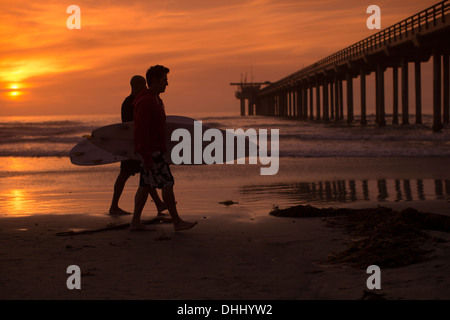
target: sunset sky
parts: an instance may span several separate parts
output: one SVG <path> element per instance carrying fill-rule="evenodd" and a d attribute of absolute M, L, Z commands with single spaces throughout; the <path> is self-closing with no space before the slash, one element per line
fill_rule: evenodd
<path fill-rule="evenodd" d="M 234 96 L 235 88 L 228 83 L 239 82 L 245 74 L 248 81 L 275 81 L 377 32 L 366 27 L 367 7 L 373 4 L 380 6 L 382 29 L 434 4 L 437 0 L 382 0 L 372 1 L 358 0 L 342 1 L 320 0 L 226 0 L 149 0 L 109 1 L 77 0 L 73 2 L 41 0 L 20 2 L 7 0 L 0 0 L 0 116 L 26 115 L 103 114 L 119 113 L 122 101 L 130 92 L 129 79 L 136 74 L 144 75 L 150 65 L 162 64 L 170 68 L 168 89 L 163 96 L 168 114 L 185 114 L 225 112 L 239 113 L 239 103 Z M 81 30 L 69 30 L 66 25 L 68 5 L 77 4 L 81 10 Z"/>

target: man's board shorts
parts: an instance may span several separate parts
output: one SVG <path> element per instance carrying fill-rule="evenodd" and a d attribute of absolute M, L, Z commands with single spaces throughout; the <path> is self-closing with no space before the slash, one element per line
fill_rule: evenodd
<path fill-rule="evenodd" d="M 158 152 L 153 152 L 152 157 L 153 165 L 151 171 L 146 170 L 142 163 L 140 174 L 140 186 L 147 187 L 157 188 L 161 189 L 165 187 L 169 187 L 174 185 L 174 179 L 171 173 L 169 165 L 161 152 L 157 151 Z"/>
<path fill-rule="evenodd" d="M 120 170 L 120 171 L 134 176 L 135 174 L 140 172 L 141 165 L 141 161 L 137 160 L 123 160 L 125 161 L 121 161 Z"/>

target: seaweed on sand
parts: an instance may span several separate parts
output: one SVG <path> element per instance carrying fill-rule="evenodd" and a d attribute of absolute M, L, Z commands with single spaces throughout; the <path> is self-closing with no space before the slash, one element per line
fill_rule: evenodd
<path fill-rule="evenodd" d="M 296 206 L 291 208 L 274 210 L 269 214 L 279 217 L 324 217 L 330 226 L 343 228 L 353 239 L 349 242 L 346 250 L 329 256 L 323 263 L 330 264 L 349 264 L 355 267 L 366 268 L 370 265 L 377 265 L 383 268 L 401 267 L 429 259 L 430 249 L 424 248 L 428 244 L 433 244 L 442 240 L 430 236 L 423 230 L 435 230 L 443 232 L 450 232 L 450 217 L 448 216 L 425 212 L 421 212 L 410 208 L 400 211 L 395 211 L 389 208 L 383 207 L 360 209 L 317 208 L 309 206 Z"/>

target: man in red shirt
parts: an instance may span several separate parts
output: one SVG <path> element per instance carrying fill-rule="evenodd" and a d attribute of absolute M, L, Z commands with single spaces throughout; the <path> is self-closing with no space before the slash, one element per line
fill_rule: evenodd
<path fill-rule="evenodd" d="M 127 181 L 130 177 L 140 172 L 141 161 L 137 160 L 130 160 L 132 159 L 122 161 L 120 167 L 120 172 L 114 185 L 114 190 L 112 202 L 109 211 L 110 215 L 120 215 L 131 214 L 123 210 L 119 206 L 119 201 Z M 131 78 L 130 83 L 132 89 L 131 93 L 123 102 L 121 109 L 121 116 L 122 122 L 128 122 L 133 121 L 134 115 L 134 109 L 133 102 L 136 95 L 147 88 L 146 79 L 142 76 L 136 75 Z M 150 194 L 157 208 L 158 216 L 162 216 L 162 211 L 167 209 L 165 205 L 159 197 L 157 191 L 152 187 Z"/>
<path fill-rule="evenodd" d="M 134 213 L 130 227 L 130 231 L 145 230 L 146 228 L 140 221 L 141 214 L 146 202 L 150 188 L 157 188 L 162 189 L 162 194 L 163 200 L 167 207 L 173 221 L 175 231 L 187 230 L 195 226 L 198 222 L 190 222 L 182 220 L 178 215 L 173 188 L 174 182 L 169 165 L 165 159 L 163 154 L 167 152 L 166 144 L 165 129 L 166 116 L 163 102 L 159 95 L 164 92 L 168 84 L 167 76 L 169 69 L 163 66 L 157 65 L 150 68 L 146 74 L 148 89 L 140 92 L 136 97 L 134 103 L 134 135 L 135 151 L 142 160 L 141 174 L 139 188 L 136 194 L 135 201 L 135 208 Z"/>

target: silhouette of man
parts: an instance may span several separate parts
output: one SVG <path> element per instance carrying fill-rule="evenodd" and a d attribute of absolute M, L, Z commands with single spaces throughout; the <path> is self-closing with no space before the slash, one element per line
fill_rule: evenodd
<path fill-rule="evenodd" d="M 173 187 L 174 183 L 174 179 L 171 173 L 169 165 L 164 157 L 164 153 L 167 152 L 165 134 L 166 116 L 163 102 L 159 94 L 164 93 L 168 83 L 167 76 L 169 69 L 163 66 L 157 65 L 149 68 L 146 74 L 148 86 L 148 90 L 142 90 L 136 97 L 134 103 L 134 117 L 135 121 L 134 132 L 135 152 L 141 157 L 142 161 L 140 179 L 140 184 L 135 199 L 135 207 L 130 229 L 131 231 L 146 230 L 146 227 L 140 221 L 141 214 L 146 202 L 149 189 L 154 188 L 162 189 L 162 195 L 164 203 L 167 207 L 172 219 L 175 231 L 187 230 L 195 226 L 198 222 L 189 222 L 181 219 L 177 211 Z"/>
<path fill-rule="evenodd" d="M 126 160 L 121 162 L 120 172 L 114 185 L 114 190 L 112 202 L 109 211 L 110 215 L 119 215 L 132 214 L 121 209 L 118 204 L 126 183 L 129 178 L 140 172 L 141 161 L 136 160 Z M 145 78 L 136 74 L 131 79 L 130 83 L 132 92 L 123 102 L 121 110 L 121 116 L 122 122 L 128 122 L 133 121 L 134 112 L 133 101 L 138 93 L 147 88 Z M 149 192 L 157 208 L 158 214 L 159 214 L 167 208 L 159 197 L 155 189 L 150 189 Z"/>

